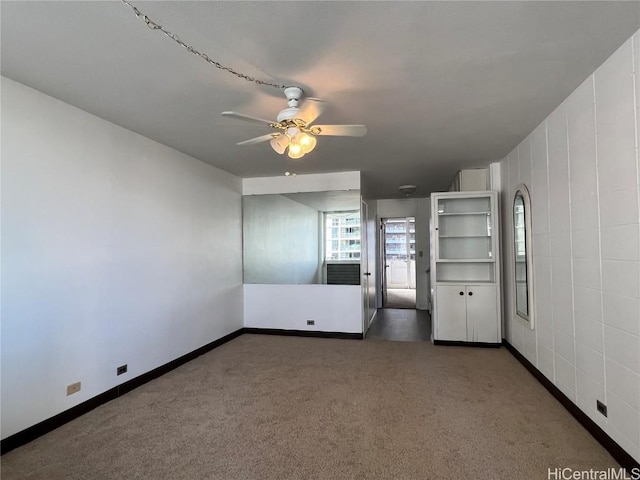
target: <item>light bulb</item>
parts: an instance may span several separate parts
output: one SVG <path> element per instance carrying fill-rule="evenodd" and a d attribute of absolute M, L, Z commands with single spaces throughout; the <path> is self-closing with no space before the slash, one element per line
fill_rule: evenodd
<path fill-rule="evenodd" d="M 305 133 L 301 133 L 295 137 L 295 142 L 300 145 L 304 153 L 309 153 L 315 148 L 317 141 L 314 136 Z"/>
<path fill-rule="evenodd" d="M 288 152 L 288 156 L 293 159 L 297 159 L 303 157 L 305 153 L 300 145 L 296 143 L 290 143 L 289 146 Z"/>

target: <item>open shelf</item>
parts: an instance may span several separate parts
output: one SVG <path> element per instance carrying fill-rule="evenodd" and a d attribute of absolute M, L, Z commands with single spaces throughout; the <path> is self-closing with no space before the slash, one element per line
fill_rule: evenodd
<path fill-rule="evenodd" d="M 457 258 L 447 259 L 449 258 L 443 259 L 442 258 L 435 261 L 439 264 L 444 263 L 493 263 L 495 259 L 491 258 L 468 258 L 461 259 Z"/>
<path fill-rule="evenodd" d="M 445 213 L 447 212 L 438 213 L 438 216 L 465 216 L 478 215 L 482 215 L 489 216 L 491 212 L 487 211 L 482 211 L 478 212 L 459 212 Z"/>
<path fill-rule="evenodd" d="M 470 260 L 481 259 L 484 261 L 493 261 L 492 243 L 492 239 L 489 235 L 469 236 L 461 236 L 452 236 L 440 237 L 439 241 L 438 256 L 438 260 Z"/>
<path fill-rule="evenodd" d="M 437 282 L 437 285 L 449 285 L 460 284 L 464 285 L 477 284 L 494 284 L 495 282 L 491 280 L 477 280 L 473 281 L 465 280 L 442 280 Z"/>
<path fill-rule="evenodd" d="M 483 234 L 485 235 L 440 235 L 439 237 L 440 239 L 453 238 L 491 238 L 491 235 Z"/>
<path fill-rule="evenodd" d="M 493 198 L 490 194 L 474 196 L 438 193 L 432 203 L 434 219 L 435 261 L 432 265 L 434 273 L 434 283 L 461 283 L 470 282 L 491 284 L 496 281 L 497 257 L 494 223 L 498 220 L 494 215 Z"/>
<path fill-rule="evenodd" d="M 478 197 L 438 198 L 436 209 L 438 215 L 487 215 L 492 211 L 490 197 L 482 196 Z"/>
<path fill-rule="evenodd" d="M 443 282 L 452 283 L 461 283 L 472 282 L 491 283 L 495 282 L 495 266 L 493 261 L 481 260 L 477 260 L 472 262 L 466 261 L 457 261 L 437 262 L 435 279 L 436 285 Z"/>

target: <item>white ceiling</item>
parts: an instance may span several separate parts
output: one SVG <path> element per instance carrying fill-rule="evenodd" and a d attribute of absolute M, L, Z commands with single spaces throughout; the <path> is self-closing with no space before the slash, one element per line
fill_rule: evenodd
<path fill-rule="evenodd" d="M 396 187 L 408 183 L 420 185 L 414 196 L 423 196 L 434 190 L 446 189 L 457 169 L 484 166 L 503 157 L 640 26 L 640 2 L 453 2 L 345 2 L 133 1 L 144 13 L 214 59 L 251 76 L 303 87 L 309 95 L 326 99 L 330 105 L 318 123 L 365 123 L 370 131 L 365 138 L 320 137 L 316 151 L 297 161 L 275 154 L 267 144 L 238 147 L 234 143 L 268 132 L 268 127 L 220 117 L 221 111 L 232 110 L 270 119 L 287 105 L 281 91 L 243 81 L 204 62 L 140 22 L 122 2 L 1 1 L 1 74 L 242 177 L 282 175 L 286 171 L 302 173 L 361 170 L 379 198 L 401 197 Z"/>

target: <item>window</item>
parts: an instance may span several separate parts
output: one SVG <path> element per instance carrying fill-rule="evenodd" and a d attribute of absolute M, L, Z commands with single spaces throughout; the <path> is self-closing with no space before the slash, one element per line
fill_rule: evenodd
<path fill-rule="evenodd" d="M 531 258 L 531 203 L 529 193 L 527 187 L 521 184 L 516 189 L 513 206 L 514 243 L 515 281 L 515 312 L 517 316 L 526 321 L 529 322 L 530 328 L 533 328 L 533 294 Z"/>
<path fill-rule="evenodd" d="M 325 213 L 325 224 L 326 246 L 325 259 L 334 261 L 338 260 L 359 260 L 361 247 L 360 240 L 360 213 L 357 211 L 354 212 L 330 213 Z"/>

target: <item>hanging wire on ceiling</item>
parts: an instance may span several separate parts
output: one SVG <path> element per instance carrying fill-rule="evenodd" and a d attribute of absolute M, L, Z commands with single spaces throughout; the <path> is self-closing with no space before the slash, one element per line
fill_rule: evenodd
<path fill-rule="evenodd" d="M 217 68 L 225 71 L 241 79 L 261 85 L 269 86 L 280 89 L 286 88 L 286 86 L 284 85 L 258 79 L 236 71 L 229 67 L 225 66 L 209 57 L 206 53 L 202 53 L 197 50 L 180 39 L 179 36 L 169 31 L 149 18 L 146 14 L 142 13 L 138 8 L 126 0 L 120 0 L 126 5 L 131 8 L 137 18 L 142 20 L 151 30 L 158 30 L 191 53 L 198 56 Z"/>

